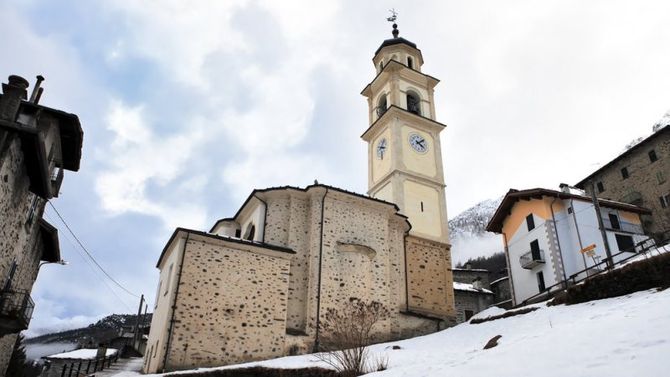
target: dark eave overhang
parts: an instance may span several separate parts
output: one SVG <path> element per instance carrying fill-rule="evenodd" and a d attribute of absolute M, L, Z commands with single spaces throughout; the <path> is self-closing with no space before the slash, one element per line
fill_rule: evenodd
<path fill-rule="evenodd" d="M 544 197 L 552 197 L 562 199 L 573 199 L 590 202 L 590 197 L 553 190 L 538 188 L 523 190 L 510 189 L 487 225 L 486 230 L 490 232 L 501 233 L 504 221 L 509 215 L 515 203 L 520 200 L 541 199 Z M 598 199 L 600 206 L 608 208 L 616 209 L 643 214 L 649 214 L 652 212 L 648 209 L 630 204 L 604 199 Z"/>
<path fill-rule="evenodd" d="M 412 48 L 421 51 L 416 47 L 418 46 L 414 43 L 406 39 L 401 37 L 396 37 L 398 38 L 393 38 L 384 40 L 377 50 L 375 52 L 375 56 L 385 47 L 391 46 L 399 44 L 404 44 Z"/>
<path fill-rule="evenodd" d="M 175 230 L 163 249 L 156 265 L 158 269 L 165 254 L 170 246 L 179 234 L 181 232 L 188 233 L 211 239 L 229 242 L 249 246 L 257 247 L 269 250 L 290 254 L 295 254 L 295 251 L 289 248 L 284 247 L 261 242 L 247 240 L 236 238 L 221 236 L 201 231 L 178 227 Z"/>

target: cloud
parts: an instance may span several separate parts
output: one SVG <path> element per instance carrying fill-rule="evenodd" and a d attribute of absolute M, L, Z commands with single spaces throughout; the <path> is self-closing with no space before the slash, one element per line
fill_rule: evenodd
<path fill-rule="evenodd" d="M 199 227 L 205 226 L 206 210 L 196 202 L 182 203 L 161 199 L 161 195 L 153 196 L 148 195 L 148 187 L 153 184 L 159 187 L 158 191 L 165 190 L 170 195 L 176 195 L 172 190 L 180 190 L 180 186 L 170 187 L 170 183 L 178 183 L 181 174 L 188 174 L 188 161 L 193 157 L 194 151 L 203 140 L 204 135 L 197 124 L 180 134 L 157 135 L 144 119 L 142 104 L 131 108 L 118 100 L 112 100 L 105 121 L 106 126 L 114 135 L 111 145 L 98 152 L 99 157 L 104 155 L 107 167 L 96 177 L 96 190 L 101 200 L 103 208 L 116 216 L 126 212 L 134 212 L 159 217 L 167 228 L 173 228 L 178 224 Z M 182 186 L 180 191 L 187 191 L 191 188 Z"/>

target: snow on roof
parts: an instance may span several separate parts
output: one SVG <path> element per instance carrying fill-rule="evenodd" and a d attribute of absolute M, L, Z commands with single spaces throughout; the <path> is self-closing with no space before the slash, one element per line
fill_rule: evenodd
<path fill-rule="evenodd" d="M 98 349 L 80 349 L 72 351 L 43 357 L 45 358 L 52 359 L 75 359 L 82 360 L 95 359 L 97 354 Z M 114 355 L 118 350 L 111 348 L 106 349 L 106 357 Z"/>
<path fill-rule="evenodd" d="M 454 290 L 467 291 L 479 293 L 483 293 L 492 294 L 493 292 L 487 289 L 482 288 L 480 289 L 475 288 L 473 284 L 462 283 L 458 282 L 453 282 L 453 284 Z"/>

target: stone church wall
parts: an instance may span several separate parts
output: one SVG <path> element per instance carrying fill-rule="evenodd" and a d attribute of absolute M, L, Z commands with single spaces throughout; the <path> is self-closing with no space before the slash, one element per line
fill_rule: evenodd
<path fill-rule="evenodd" d="M 450 249 L 448 245 L 435 242 L 407 235 L 406 242 L 409 294 L 409 309 L 415 311 L 436 316 L 455 317 L 454 306 L 453 280 L 451 269 Z"/>
<path fill-rule="evenodd" d="M 176 304 L 175 320 L 168 360 L 167 370 L 220 365 L 279 356 L 284 353 L 284 340 L 287 305 L 289 263 L 288 259 L 206 242 L 190 240 L 187 244 L 181 281 Z"/>

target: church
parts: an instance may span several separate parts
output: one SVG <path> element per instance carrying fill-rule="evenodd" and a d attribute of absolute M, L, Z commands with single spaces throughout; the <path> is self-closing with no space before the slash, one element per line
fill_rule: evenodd
<path fill-rule="evenodd" d="M 368 144 L 368 191 L 365 195 L 318 183 L 304 188 L 285 186 L 253 190 L 234 216 L 218 220 L 208 232 L 177 227 L 163 249 L 156 266 L 160 271 L 156 302 L 144 362 L 144 373 L 223 365 L 310 352 L 318 348 L 321 335 L 319 323 L 329 308 L 338 308 L 352 298 L 381 303 L 391 314 L 377 328 L 379 340 L 401 339 L 438 331 L 456 323 L 440 134 L 446 126 L 435 120 L 434 88 L 439 80 L 422 72 L 423 56 L 415 44 L 401 37 L 394 23 L 393 38 L 384 40 L 373 56 L 375 76 L 362 92 L 369 104 L 369 126 L 360 137 Z"/>

